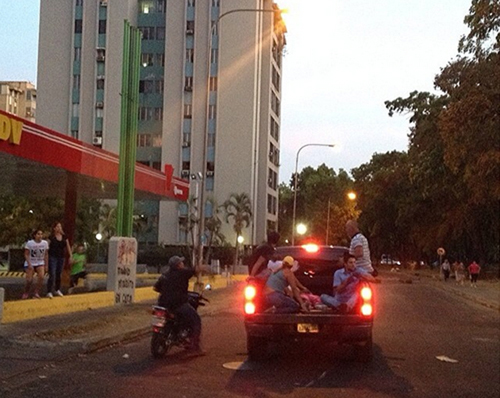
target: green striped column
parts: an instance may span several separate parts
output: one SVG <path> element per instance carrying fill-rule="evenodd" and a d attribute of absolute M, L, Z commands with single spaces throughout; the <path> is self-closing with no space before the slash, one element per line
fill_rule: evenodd
<path fill-rule="evenodd" d="M 121 119 L 120 138 L 119 169 L 118 195 L 117 214 L 117 236 L 128 237 L 132 237 L 134 202 L 134 189 L 137 133 L 138 119 L 139 77 L 140 66 L 141 34 L 138 28 L 130 26 L 129 22 L 125 20 L 124 25 L 123 57 L 122 78 L 121 103 Z"/>

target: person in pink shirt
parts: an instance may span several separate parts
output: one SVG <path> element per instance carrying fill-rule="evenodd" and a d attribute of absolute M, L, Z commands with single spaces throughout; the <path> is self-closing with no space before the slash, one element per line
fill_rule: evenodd
<path fill-rule="evenodd" d="M 477 288 L 477 281 L 481 268 L 476 262 L 477 261 L 473 261 L 468 267 L 468 271 L 470 276 L 471 282 L 471 286 L 473 286 Z"/>

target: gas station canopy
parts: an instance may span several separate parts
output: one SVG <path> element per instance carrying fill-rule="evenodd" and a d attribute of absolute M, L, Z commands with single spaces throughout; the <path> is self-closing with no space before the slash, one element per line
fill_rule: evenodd
<path fill-rule="evenodd" d="M 78 196 L 101 199 L 117 199 L 118 192 L 119 156 L 36 124 L 0 110 L 0 195 L 11 193 L 21 196 L 65 197 L 69 177 L 73 182 L 69 185 L 78 191 Z M 168 200 L 187 201 L 189 194 L 189 182 L 172 176 L 173 172 L 172 166 L 166 164 L 164 173 L 136 162 L 135 171 L 135 200 Z"/>

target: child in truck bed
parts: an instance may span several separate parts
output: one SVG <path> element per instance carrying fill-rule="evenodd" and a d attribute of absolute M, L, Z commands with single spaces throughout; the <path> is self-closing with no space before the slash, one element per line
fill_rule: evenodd
<path fill-rule="evenodd" d="M 334 275 L 333 284 L 333 296 L 325 294 L 321 294 L 321 302 L 326 305 L 335 309 L 343 313 L 346 313 L 352 310 L 358 299 L 358 284 L 362 281 L 375 282 L 375 278 L 362 268 L 356 266 L 356 258 L 351 254 L 347 253 L 344 257 L 344 268 L 337 270 Z"/>

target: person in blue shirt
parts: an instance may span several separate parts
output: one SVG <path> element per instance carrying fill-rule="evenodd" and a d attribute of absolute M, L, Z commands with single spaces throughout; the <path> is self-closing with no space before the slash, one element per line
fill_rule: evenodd
<path fill-rule="evenodd" d="M 320 297 L 322 303 L 339 311 L 346 313 L 352 310 L 358 299 L 358 285 L 360 281 L 375 282 L 375 278 L 362 268 L 360 267 L 356 267 L 356 257 L 351 254 L 347 253 L 344 257 L 344 268 L 337 270 L 334 275 L 333 282 L 333 295 L 322 294 Z"/>

